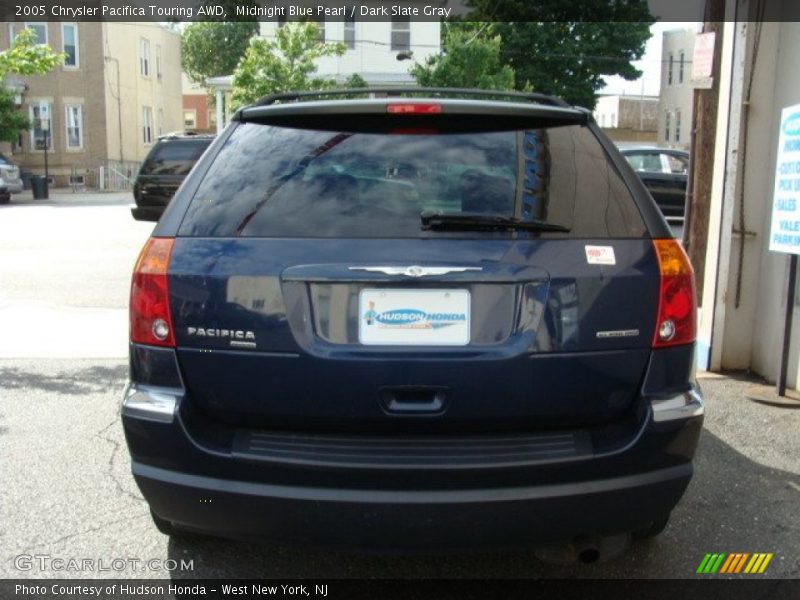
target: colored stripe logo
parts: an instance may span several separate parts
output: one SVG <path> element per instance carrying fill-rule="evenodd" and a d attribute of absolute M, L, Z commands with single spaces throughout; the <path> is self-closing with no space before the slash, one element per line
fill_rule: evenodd
<path fill-rule="evenodd" d="M 696 570 L 697 574 L 763 574 L 773 557 L 773 553 L 707 553 Z"/>

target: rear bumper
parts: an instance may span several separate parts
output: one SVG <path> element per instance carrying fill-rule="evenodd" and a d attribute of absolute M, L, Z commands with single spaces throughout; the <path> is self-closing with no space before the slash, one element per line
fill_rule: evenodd
<path fill-rule="evenodd" d="M 679 500 L 691 478 L 691 463 L 637 475 L 553 485 L 541 484 L 524 487 L 448 490 L 365 490 L 290 486 L 236 481 L 184 474 L 135 463 L 132 473 L 155 514 L 191 530 L 238 539 L 267 539 L 289 543 L 344 546 L 365 549 L 420 549 L 439 548 L 477 549 L 569 540 L 582 535 L 604 535 L 636 530 L 670 511 Z"/>
<path fill-rule="evenodd" d="M 235 539 L 267 539 L 284 542 L 378 549 L 481 548 L 570 540 L 582 535 L 607 535 L 640 529 L 668 513 L 680 500 L 692 476 L 691 462 L 702 425 L 703 405 L 699 390 L 641 403 L 644 408 L 641 427 L 629 442 L 611 452 L 572 459 L 535 458 L 525 463 L 481 465 L 466 470 L 463 464 L 411 468 L 406 464 L 380 468 L 374 464 L 333 463 L 283 460 L 275 454 L 265 459 L 243 457 L 226 439 L 202 438 L 191 432 L 180 410 L 180 389 L 130 387 L 123 405 L 124 430 L 132 456 L 134 478 L 155 513 L 183 528 Z"/>

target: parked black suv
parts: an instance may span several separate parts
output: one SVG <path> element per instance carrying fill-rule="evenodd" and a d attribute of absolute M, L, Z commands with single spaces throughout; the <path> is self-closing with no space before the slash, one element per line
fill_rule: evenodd
<path fill-rule="evenodd" d="M 203 153 L 214 139 L 213 135 L 185 134 L 170 134 L 159 138 L 144 161 L 136 179 L 133 190 L 135 202 L 135 206 L 131 207 L 131 213 L 136 220 L 149 221 L 157 221 L 180 185 Z"/>
<path fill-rule="evenodd" d="M 274 96 L 238 111 L 177 192 L 140 255 L 133 277 L 130 310 L 131 381 L 124 395 L 122 417 L 135 478 L 162 532 L 196 531 L 233 538 L 262 538 L 386 548 L 457 547 L 479 549 L 525 542 L 580 541 L 575 547 L 591 558 L 607 536 L 652 535 L 661 530 L 689 482 L 704 408 L 694 375 L 696 311 L 693 270 L 643 183 L 585 111 L 543 95 L 424 89 L 369 91 L 394 97 L 335 99 L 364 90 Z"/>

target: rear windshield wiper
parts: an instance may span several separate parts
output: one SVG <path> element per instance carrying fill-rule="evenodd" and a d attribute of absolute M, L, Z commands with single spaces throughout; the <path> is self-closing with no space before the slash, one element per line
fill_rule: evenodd
<path fill-rule="evenodd" d="M 471 213 L 450 213 L 424 212 L 420 214 L 422 230 L 449 230 L 453 231 L 474 230 L 520 230 L 546 232 L 569 232 L 570 228 L 559 224 L 538 220 L 522 220 L 499 214 Z"/>

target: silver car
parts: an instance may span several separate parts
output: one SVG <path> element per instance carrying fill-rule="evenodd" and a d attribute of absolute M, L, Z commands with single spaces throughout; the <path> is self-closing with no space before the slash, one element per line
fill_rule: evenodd
<path fill-rule="evenodd" d="M 23 183 L 20 174 L 19 168 L 0 153 L 0 189 L 4 188 L 10 193 L 20 193 L 23 189 Z"/>

